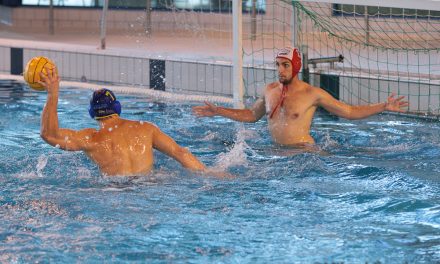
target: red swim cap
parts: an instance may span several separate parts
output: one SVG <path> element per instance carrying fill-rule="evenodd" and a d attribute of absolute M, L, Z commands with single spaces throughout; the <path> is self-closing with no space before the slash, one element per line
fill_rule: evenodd
<path fill-rule="evenodd" d="M 287 59 L 291 62 L 292 66 L 292 78 L 296 76 L 300 71 L 302 64 L 301 60 L 301 56 L 298 49 L 297 48 L 289 47 L 285 47 L 278 52 L 276 58 L 283 58 Z"/>

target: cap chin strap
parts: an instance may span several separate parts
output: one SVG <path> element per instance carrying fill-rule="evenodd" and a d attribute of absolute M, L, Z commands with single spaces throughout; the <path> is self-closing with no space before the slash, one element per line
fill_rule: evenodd
<path fill-rule="evenodd" d="M 279 56 L 276 58 L 284 58 L 288 59 L 291 63 L 292 67 L 292 81 L 294 77 L 298 75 L 301 65 L 301 61 L 299 55 L 299 51 L 298 53 L 297 49 L 294 49 L 294 52 L 296 52 L 298 56 L 291 59 L 289 59 L 284 56 Z M 285 99 L 288 88 L 288 85 L 284 84 L 283 86 L 281 95 L 279 101 L 275 107 L 272 111 L 269 117 L 270 118 L 272 118 L 278 108 L 283 106 L 284 99 Z M 297 60 L 294 59 L 297 58 Z"/>
<path fill-rule="evenodd" d="M 94 117 L 95 120 L 100 120 L 115 116 L 119 116 L 117 115 L 119 114 L 116 113 L 112 114 L 100 117 Z"/>
<path fill-rule="evenodd" d="M 288 88 L 288 85 L 284 84 L 282 90 L 280 98 L 277 104 L 271 112 L 271 113 L 269 117 L 270 118 L 272 118 L 273 117 L 275 113 L 278 108 L 283 106 L 284 100 L 285 99 Z"/>

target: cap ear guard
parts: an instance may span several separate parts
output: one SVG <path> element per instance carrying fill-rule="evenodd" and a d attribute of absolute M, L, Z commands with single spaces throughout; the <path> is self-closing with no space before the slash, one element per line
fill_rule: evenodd
<path fill-rule="evenodd" d="M 94 119 L 95 118 L 95 114 L 94 110 L 93 110 L 91 105 L 90 105 L 88 110 L 90 117 Z"/>
<path fill-rule="evenodd" d="M 121 113 L 121 105 L 119 101 L 117 100 L 115 100 L 112 107 L 116 114 L 120 115 Z"/>
<path fill-rule="evenodd" d="M 298 50 L 299 49 L 294 48 L 293 52 L 292 61 L 291 59 L 292 65 L 293 76 L 295 76 L 300 72 L 302 65 L 302 59 L 300 54 Z"/>

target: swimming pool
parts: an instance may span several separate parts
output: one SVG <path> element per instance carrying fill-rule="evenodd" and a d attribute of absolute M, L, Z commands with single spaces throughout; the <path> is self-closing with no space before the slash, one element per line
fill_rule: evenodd
<path fill-rule="evenodd" d="M 432 263 L 440 261 L 440 124 L 410 118 L 382 115 L 359 121 L 336 119 L 320 114 L 315 117 L 312 130 L 318 144 L 328 155 L 306 153 L 290 156 L 288 150 L 272 147 L 265 120 L 245 125 L 222 118 L 198 119 L 192 115 L 189 104 L 159 103 L 140 96 L 118 96 L 123 108 L 122 117 L 154 122 L 180 144 L 187 147 L 206 164 L 224 169 L 237 176 L 231 181 L 193 175 L 181 168 L 180 164 L 157 152 L 155 170 L 149 177 L 131 178 L 103 178 L 95 165 L 79 152 L 65 152 L 47 145 L 39 136 L 40 116 L 45 100 L 45 94 L 31 91 L 12 81 L 0 81 L 0 151 L 2 155 L 0 163 L 0 262 L 122 262 L 129 261 L 155 263 L 169 262 L 200 263 L 214 262 L 237 263 L 327 263 L 335 262 L 354 263 Z M 59 110 L 60 126 L 72 128 L 98 127 L 88 115 L 87 106 L 91 92 L 72 88 L 61 88 Z"/>

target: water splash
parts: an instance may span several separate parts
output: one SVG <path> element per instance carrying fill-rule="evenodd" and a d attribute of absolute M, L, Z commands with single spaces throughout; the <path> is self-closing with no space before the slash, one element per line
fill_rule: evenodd
<path fill-rule="evenodd" d="M 92 173 L 88 168 L 84 167 L 78 167 L 77 170 L 77 178 L 80 179 L 89 179 L 93 177 Z"/>
<path fill-rule="evenodd" d="M 332 149 L 339 146 L 339 145 L 337 141 L 332 139 L 330 135 L 329 131 L 326 131 L 324 135 L 324 136 L 322 144 L 322 148 L 323 150 L 327 150 Z"/>
<path fill-rule="evenodd" d="M 225 170 L 230 167 L 242 165 L 247 167 L 248 163 L 247 156 L 245 150 L 250 149 L 248 145 L 245 140 L 250 137 L 254 136 L 254 133 L 250 133 L 253 131 L 247 131 L 241 124 L 237 133 L 237 139 L 232 147 L 229 152 L 219 154 L 216 161 L 216 164 L 214 165 L 214 169 L 219 170 Z"/>
<path fill-rule="evenodd" d="M 209 131 L 208 132 L 205 136 L 200 139 L 202 141 L 206 141 L 208 142 L 213 140 L 218 137 L 218 133 L 217 132 L 213 132 Z"/>
<path fill-rule="evenodd" d="M 46 166 L 48 161 L 48 157 L 45 155 L 43 154 L 38 157 L 38 159 L 36 168 L 37 170 L 37 174 L 39 177 L 43 177 L 42 171 Z"/>

